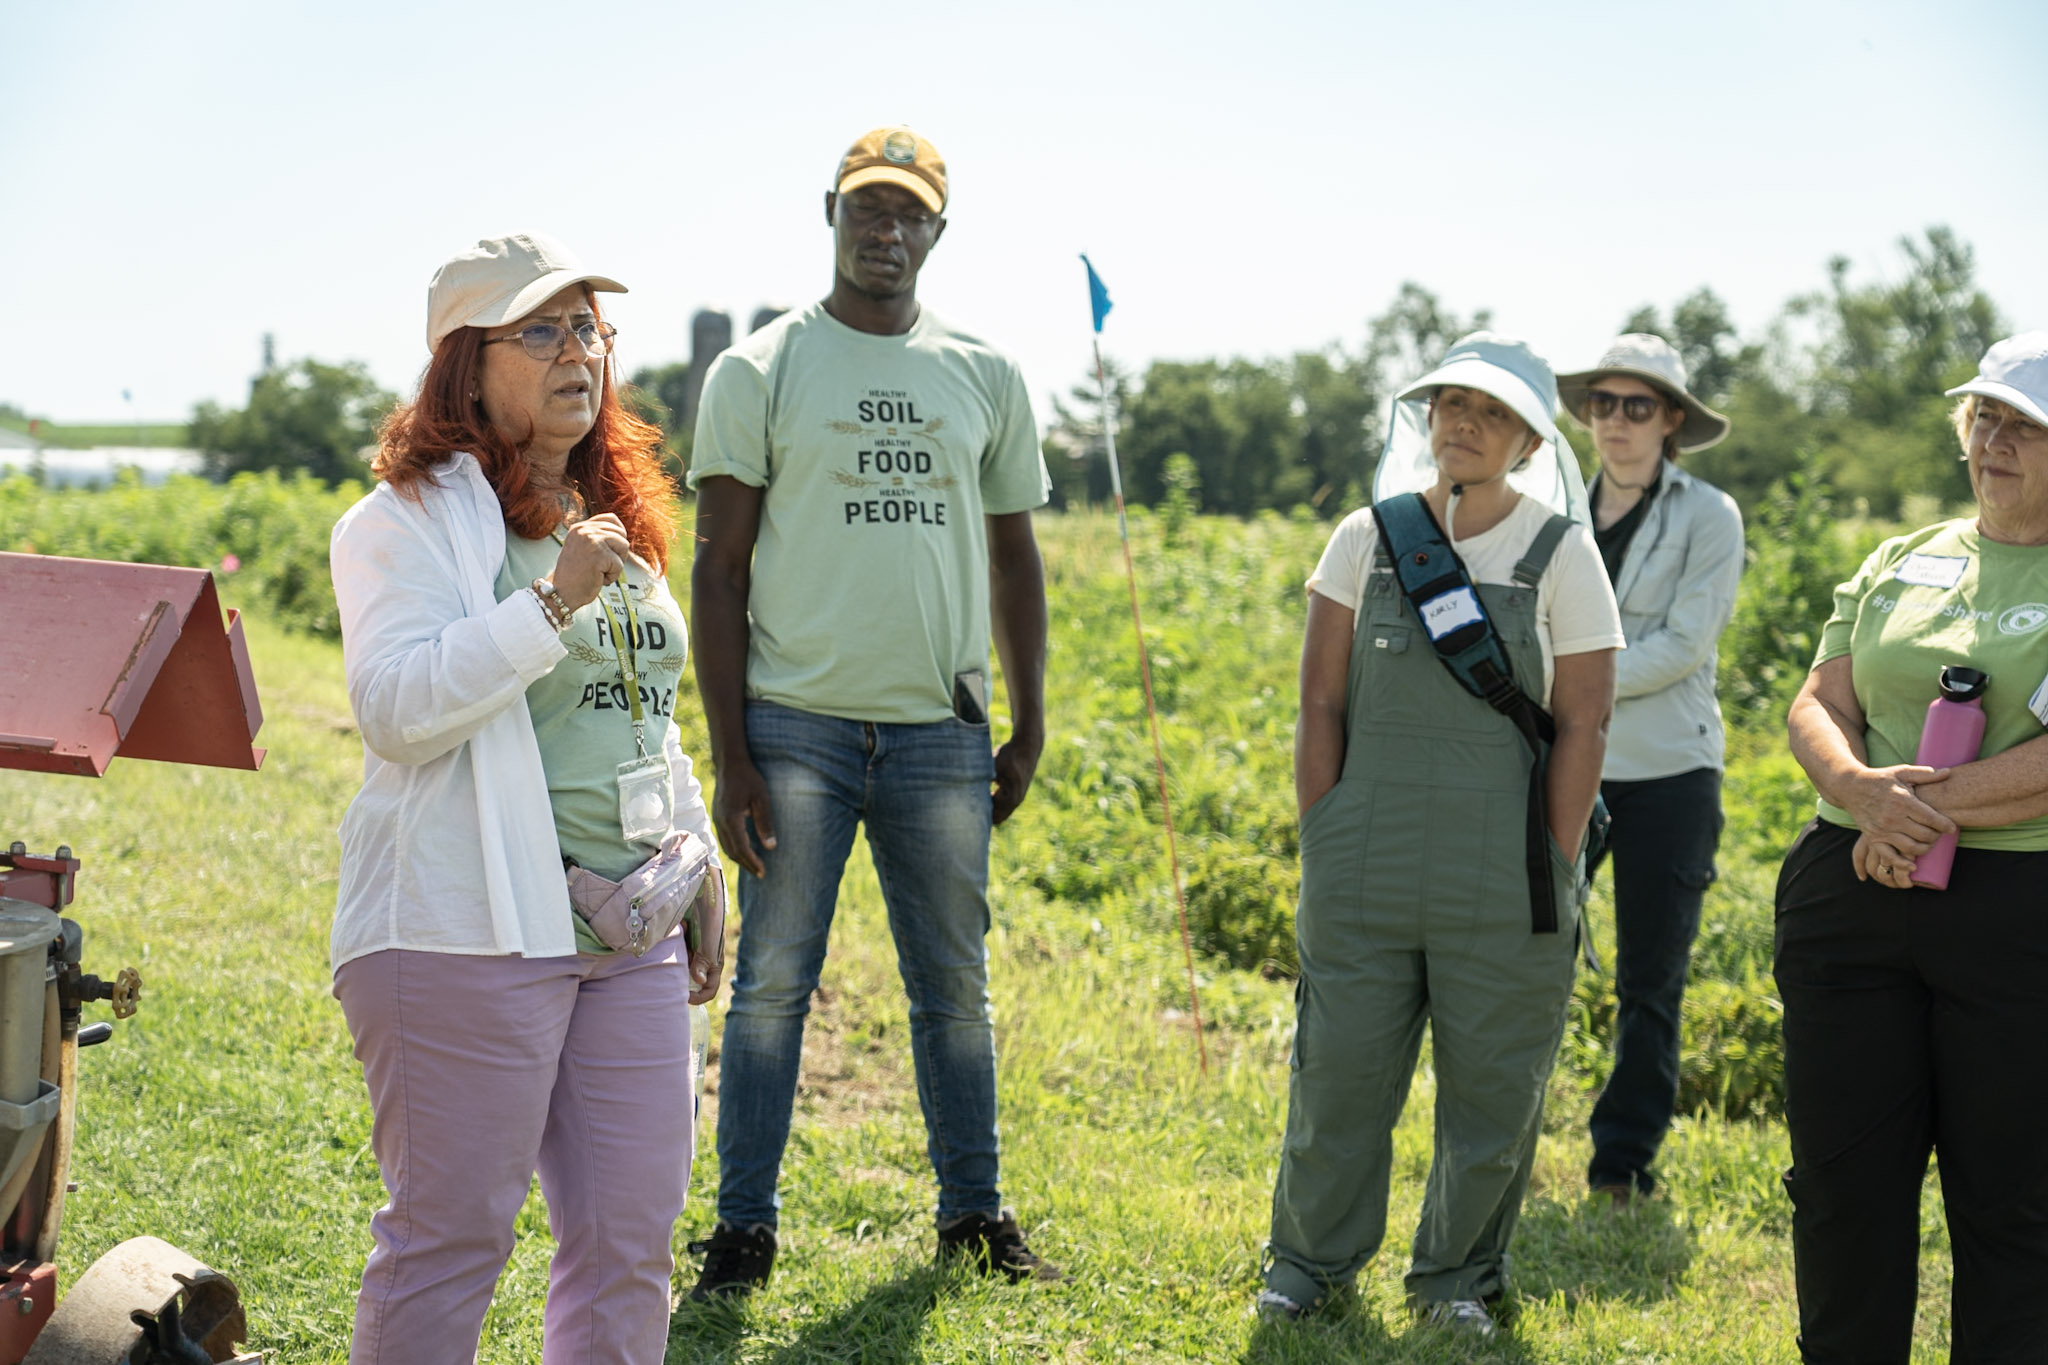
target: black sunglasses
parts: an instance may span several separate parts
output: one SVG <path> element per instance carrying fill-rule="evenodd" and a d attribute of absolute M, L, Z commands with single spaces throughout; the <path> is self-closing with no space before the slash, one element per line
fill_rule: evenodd
<path fill-rule="evenodd" d="M 1611 418 L 1618 407 L 1629 422 L 1639 424 L 1647 422 L 1662 411 L 1666 401 L 1660 397 L 1640 394 L 1622 395 L 1596 388 L 1588 393 L 1588 406 L 1591 416 L 1598 419 Z"/>

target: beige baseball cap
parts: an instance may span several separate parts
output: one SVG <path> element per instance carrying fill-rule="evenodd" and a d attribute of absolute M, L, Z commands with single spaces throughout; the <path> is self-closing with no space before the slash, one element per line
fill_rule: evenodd
<path fill-rule="evenodd" d="M 835 191 L 845 193 L 865 185 L 883 183 L 896 185 L 913 193 L 934 213 L 944 212 L 948 199 L 948 183 L 945 162 L 931 143 L 906 127 L 888 126 L 872 130 L 857 140 L 841 159 L 835 178 Z"/>
<path fill-rule="evenodd" d="M 565 245 L 544 233 L 521 233 L 479 240 L 475 247 L 453 257 L 438 269 L 429 286 L 427 341 L 431 352 L 449 335 L 465 326 L 496 327 L 525 316 L 562 289 L 581 282 L 600 292 L 628 292 L 624 285 L 586 270 Z"/>

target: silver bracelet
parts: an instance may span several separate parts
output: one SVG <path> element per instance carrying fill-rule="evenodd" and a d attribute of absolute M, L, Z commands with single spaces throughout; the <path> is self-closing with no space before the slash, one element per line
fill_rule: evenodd
<path fill-rule="evenodd" d="M 534 587 L 526 589 L 539 606 L 545 620 L 551 629 L 559 636 L 567 629 L 568 622 L 559 618 L 545 596 Z"/>
<path fill-rule="evenodd" d="M 545 577 L 539 577 L 532 581 L 531 590 L 549 606 L 551 616 L 560 623 L 556 629 L 566 629 L 568 624 L 573 618 L 573 613 L 559 593 L 552 581 Z"/>

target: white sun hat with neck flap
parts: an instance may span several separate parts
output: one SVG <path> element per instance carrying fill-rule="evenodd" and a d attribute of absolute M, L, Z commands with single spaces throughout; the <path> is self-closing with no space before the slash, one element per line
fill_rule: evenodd
<path fill-rule="evenodd" d="M 442 340 L 464 326 L 496 327 L 528 315 L 561 290 L 582 283 L 594 291 L 625 293 L 626 287 L 612 279 L 588 271 L 567 247 L 549 235 L 535 232 L 487 238 L 441 265 L 429 285 L 428 350 L 437 350 Z"/>
<path fill-rule="evenodd" d="M 1373 483 L 1374 502 L 1408 492 L 1425 492 L 1436 484 L 1439 474 L 1428 431 L 1428 404 L 1441 386 L 1456 386 L 1482 391 L 1502 401 L 1536 433 L 1541 444 L 1506 475 L 1511 488 L 1582 524 L 1588 521 L 1586 493 L 1578 462 L 1556 426 L 1557 390 L 1551 366 L 1524 341 L 1483 330 L 1454 342 L 1438 367 L 1403 388 L 1394 401 L 1387 440 Z"/>

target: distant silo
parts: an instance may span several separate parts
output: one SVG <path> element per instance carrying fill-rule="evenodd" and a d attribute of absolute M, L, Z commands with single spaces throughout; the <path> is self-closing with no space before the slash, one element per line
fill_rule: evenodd
<path fill-rule="evenodd" d="M 691 351 L 680 424 L 683 430 L 693 430 L 700 396 L 707 371 L 714 358 L 730 346 L 733 339 L 733 323 L 729 314 L 711 309 L 700 309 L 693 315 L 691 325 Z"/>

